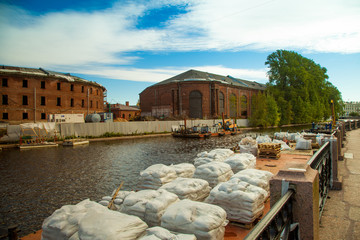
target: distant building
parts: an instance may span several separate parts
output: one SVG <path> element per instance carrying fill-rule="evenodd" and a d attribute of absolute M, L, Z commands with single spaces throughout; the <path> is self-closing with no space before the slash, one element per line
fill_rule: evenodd
<path fill-rule="evenodd" d="M 247 118 L 251 115 L 251 100 L 253 95 L 261 91 L 265 90 L 265 85 L 253 81 L 249 81 L 228 76 L 224 76 L 195 70 L 190 70 L 153 85 L 147 88 L 140 93 L 140 107 L 142 116 L 164 117 L 170 117 L 205 118 L 215 118 L 220 117 L 223 112 L 226 117 Z"/>
<path fill-rule="evenodd" d="M 0 93 L 1 97 L 0 114 L 0 119 L 5 122 L 12 123 L 18 123 L 40 121 L 47 121 L 48 114 L 84 114 L 96 112 L 103 112 L 104 106 L 104 96 L 106 89 L 101 85 L 72 75 L 41 69 L 4 66 L 0 66 Z"/>
<path fill-rule="evenodd" d="M 110 111 L 108 105 L 106 109 L 107 112 L 111 111 L 113 114 L 114 119 L 122 118 L 128 120 L 130 120 L 134 118 L 135 117 L 140 116 L 141 110 L 138 108 L 134 106 L 130 106 L 128 101 L 125 105 L 117 103 L 118 104 L 110 104 Z"/>
<path fill-rule="evenodd" d="M 352 101 L 348 102 L 344 102 L 344 111 L 345 117 L 348 117 L 351 112 L 355 112 L 360 114 L 360 102 L 357 102 Z"/>

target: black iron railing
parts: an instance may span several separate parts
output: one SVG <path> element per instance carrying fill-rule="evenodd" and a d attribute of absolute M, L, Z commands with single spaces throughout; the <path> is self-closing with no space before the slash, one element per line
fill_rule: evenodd
<path fill-rule="evenodd" d="M 331 175 L 332 168 L 331 164 L 330 143 L 331 142 L 326 142 L 311 158 L 308 162 L 307 164 L 313 169 L 318 171 L 319 173 L 319 207 L 320 219 L 322 214 L 323 210 L 331 184 Z"/>
<path fill-rule="evenodd" d="M 251 240 L 258 239 L 262 240 L 279 239 L 283 235 L 282 239 L 299 239 L 296 237 L 289 237 L 290 227 L 292 223 L 293 219 L 292 202 L 292 197 L 295 190 L 289 189 L 287 193 L 279 200 L 261 220 L 261 221 L 257 223 L 250 233 L 245 237 L 245 240 Z M 297 234 L 292 236 L 298 236 Z"/>

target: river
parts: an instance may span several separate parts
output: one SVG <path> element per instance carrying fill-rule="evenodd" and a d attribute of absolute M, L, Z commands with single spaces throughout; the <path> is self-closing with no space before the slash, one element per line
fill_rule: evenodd
<path fill-rule="evenodd" d="M 167 165 L 188 162 L 192 163 L 198 152 L 209 151 L 215 148 L 230 148 L 236 145 L 244 135 L 266 134 L 271 133 L 280 129 L 270 129 L 265 132 L 254 132 L 216 138 L 204 139 L 178 139 L 170 136 L 163 137 L 97 142 L 93 142 L 88 146 L 50 148 L 21 151 L 17 149 L 5 150 L 0 153 L 0 177 L 1 181 L 0 188 L 0 225 L 6 225 L 17 224 L 22 231 L 18 235 L 23 236 L 40 229 L 44 219 L 49 216 L 57 209 L 64 205 L 77 203 L 87 198 L 97 201 L 103 196 L 108 195 L 124 180 L 123 190 L 136 190 L 139 182 L 139 173 L 151 165 L 158 163 L 162 163 Z M 293 132 L 306 128 L 306 126 L 281 130 Z"/>

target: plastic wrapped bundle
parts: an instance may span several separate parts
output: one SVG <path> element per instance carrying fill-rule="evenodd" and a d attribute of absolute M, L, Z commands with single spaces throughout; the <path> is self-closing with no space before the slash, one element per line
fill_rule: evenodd
<path fill-rule="evenodd" d="M 230 165 L 223 162 L 219 162 L 216 161 L 201 165 L 197 167 L 194 174 L 194 178 L 198 178 L 206 180 L 209 184 L 211 188 L 215 187 L 218 183 L 228 181 L 234 174 L 232 170 L 231 169 Z"/>
<path fill-rule="evenodd" d="M 281 145 L 281 150 L 291 150 L 291 146 L 290 148 L 284 141 L 275 139 L 274 138 L 273 143 L 280 143 Z"/>
<path fill-rule="evenodd" d="M 249 153 L 255 156 L 257 156 L 258 150 L 257 144 L 256 140 L 255 140 L 251 137 L 246 137 L 242 139 L 239 144 L 240 152 L 241 153 Z"/>
<path fill-rule="evenodd" d="M 263 143 L 271 143 L 272 141 L 272 139 L 267 135 L 263 136 L 258 136 L 256 139 L 256 141 L 258 144 Z"/>
<path fill-rule="evenodd" d="M 146 223 L 139 218 L 138 217 L 129 215 L 114 211 L 107 210 L 101 212 L 91 209 L 84 217 L 80 223 L 78 232 L 79 240 L 104 240 L 102 239 L 115 240 L 119 239 L 126 240 L 134 240 L 143 235 L 145 231 L 148 227 Z"/>
<path fill-rule="evenodd" d="M 289 133 L 287 139 L 290 141 L 296 141 L 300 138 L 302 138 L 302 135 L 299 133 Z"/>
<path fill-rule="evenodd" d="M 241 171 L 232 176 L 231 180 L 234 179 L 239 179 L 250 184 L 261 188 L 267 191 L 268 195 L 269 195 L 270 186 L 269 182 L 273 175 L 272 173 L 267 171 L 255 169 L 247 169 L 242 171 Z"/>
<path fill-rule="evenodd" d="M 227 182 L 221 183 L 214 188 L 211 192 L 209 196 L 206 200 L 206 202 L 219 206 L 225 210 L 227 214 L 227 219 L 231 221 L 235 221 L 243 223 L 251 223 L 257 219 L 258 217 L 262 215 L 264 207 L 264 201 L 268 193 L 263 189 L 259 187 L 247 183 L 235 178 Z"/>
<path fill-rule="evenodd" d="M 226 159 L 224 162 L 230 165 L 233 172 L 234 173 L 236 173 L 245 169 L 251 168 L 255 168 L 256 164 L 256 158 L 254 155 L 247 153 L 241 153 L 239 154 L 235 154 Z"/>
<path fill-rule="evenodd" d="M 143 234 L 148 226 L 141 220 L 137 217 L 124 214 L 110 210 L 103 206 L 95 202 L 89 200 L 85 200 L 75 205 L 67 205 L 55 211 L 51 216 L 44 220 L 42 228 L 42 239 L 46 240 L 55 239 L 59 240 L 66 239 L 72 240 L 103 239 L 122 239 L 129 240 L 135 239 Z"/>
<path fill-rule="evenodd" d="M 169 166 L 172 167 L 175 171 L 177 175 L 177 177 L 190 178 L 192 177 L 195 171 L 195 166 L 193 164 L 187 163 L 182 163 L 178 164 Z"/>
<path fill-rule="evenodd" d="M 228 149 L 215 149 L 208 152 L 205 151 L 198 154 L 197 157 L 207 157 L 212 159 L 216 161 L 221 161 L 225 160 L 225 159 L 235 153 L 232 150 Z"/>
<path fill-rule="evenodd" d="M 286 132 L 278 132 L 274 133 L 274 138 L 279 140 L 283 140 L 284 138 L 287 139 L 288 139 L 288 133 Z"/>
<path fill-rule="evenodd" d="M 301 138 L 297 141 L 296 146 L 296 148 L 294 149 L 299 150 L 311 150 L 312 148 L 312 141 L 311 139 L 307 140 L 303 138 Z"/>
<path fill-rule="evenodd" d="M 146 233 L 143 237 L 139 238 L 139 240 L 196 240 L 196 239 L 195 235 L 191 234 L 172 233 L 168 230 L 164 228 L 160 227 L 156 226 L 158 227 L 147 228 Z"/>
<path fill-rule="evenodd" d="M 205 157 L 198 157 L 194 159 L 194 166 L 197 167 L 201 165 L 209 163 L 215 161 L 213 158 Z"/>
<path fill-rule="evenodd" d="M 127 214 L 137 216 L 141 219 L 145 221 L 149 226 L 159 226 L 161 217 L 163 214 L 165 209 L 170 205 L 174 203 L 180 199 L 176 195 L 165 190 L 161 189 L 162 190 L 142 190 L 131 194 L 126 197 L 123 203 L 122 207 L 120 211 Z"/>
<path fill-rule="evenodd" d="M 189 199 L 195 201 L 202 201 L 207 197 L 208 197 L 211 189 L 208 182 L 206 180 L 193 178 L 182 178 L 180 177 L 173 181 L 162 186 L 160 189 L 164 189 L 175 194 L 180 198 L 178 199 Z"/>
<path fill-rule="evenodd" d="M 172 181 L 177 178 L 177 175 L 175 170 L 171 167 L 167 166 L 163 164 L 155 164 L 140 172 L 140 187 L 144 189 L 157 189 L 162 186 L 162 185 Z"/>
<path fill-rule="evenodd" d="M 194 234 L 198 240 L 221 240 L 224 238 L 225 228 L 228 222 L 226 219 L 226 213 L 221 207 L 210 204 L 188 200 L 186 199 L 173 204 L 166 209 L 164 214 L 161 219 L 161 226 L 171 231 L 182 233 Z"/>

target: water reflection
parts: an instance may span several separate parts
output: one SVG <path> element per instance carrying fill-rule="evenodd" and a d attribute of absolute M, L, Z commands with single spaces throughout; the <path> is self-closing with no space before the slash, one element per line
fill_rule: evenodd
<path fill-rule="evenodd" d="M 130 190 L 137 189 L 139 177 L 139 172 L 156 163 L 173 164 L 184 162 L 192 162 L 198 152 L 211 150 L 215 148 L 230 148 L 240 141 L 243 135 L 220 137 L 201 140 L 197 139 L 177 139 L 170 137 L 166 137 L 100 142 L 95 142 L 87 146 L 73 148 L 69 147 L 63 147 L 22 151 L 15 149 L 0 152 L 0 177 L 1 181 L 0 190 L 0 224 L 18 224 L 21 231 L 20 235 L 26 235 L 41 228 L 42 221 L 57 209 L 66 204 L 74 204 L 84 199 L 98 200 L 103 196 L 109 194 L 124 180 L 123 190 Z M 272 129 L 262 134 L 280 130 Z M 295 131 L 300 129 L 291 129 Z M 260 134 L 259 132 L 253 134 Z"/>

